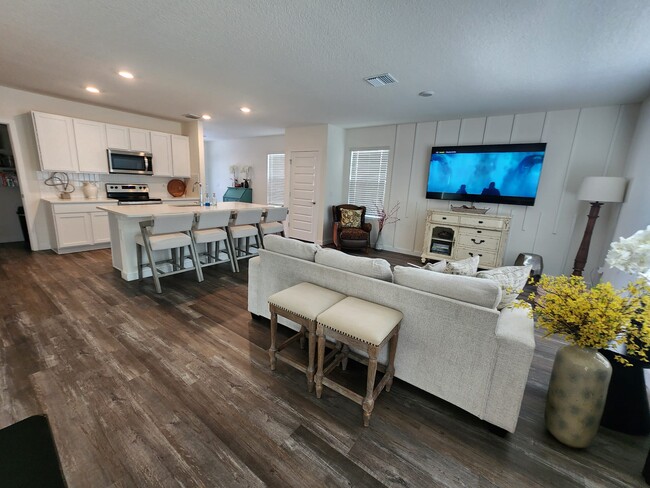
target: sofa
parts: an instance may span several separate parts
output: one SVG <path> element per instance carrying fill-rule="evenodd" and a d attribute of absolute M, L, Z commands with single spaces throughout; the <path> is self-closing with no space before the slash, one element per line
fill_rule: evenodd
<path fill-rule="evenodd" d="M 535 347 L 534 325 L 526 309 L 507 307 L 500 311 L 496 308 L 501 298 L 501 287 L 490 280 L 465 276 L 448 275 L 417 268 L 396 266 L 394 272 L 385 260 L 347 255 L 335 250 L 278 236 L 264 236 L 264 248 L 249 263 L 248 311 L 254 316 L 270 317 L 267 300 L 270 295 L 302 282 L 308 282 L 401 311 L 403 316 L 395 362 L 396 377 L 452 404 L 505 431 L 514 433 Z M 298 325 L 279 316 L 279 322 L 298 331 Z M 386 361 L 386 350 L 379 361 Z"/>

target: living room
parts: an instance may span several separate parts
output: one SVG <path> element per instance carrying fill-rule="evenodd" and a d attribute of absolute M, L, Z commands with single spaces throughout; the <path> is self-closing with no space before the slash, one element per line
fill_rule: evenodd
<path fill-rule="evenodd" d="M 522 3 L 516 0 L 480 2 L 303 2 L 299 0 L 230 2 L 74 1 L 7 6 L 0 24 L 0 125 L 7 126 L 11 158 L 0 169 L 19 185 L 1 188 L 0 295 L 5 305 L 0 320 L 0 433 L 31 419 L 47 422 L 0 448 L 0 474 L 13 477 L 22 466 L 4 455 L 28 452 L 32 443 L 51 447 L 48 468 L 22 470 L 57 475 L 69 486 L 566 486 L 643 486 L 650 439 L 601 425 L 588 447 L 569 447 L 547 428 L 545 412 L 554 359 L 566 342 L 535 328 L 524 309 L 496 309 L 507 289 L 490 285 L 487 310 L 458 298 L 467 288 L 452 285 L 454 296 L 428 296 L 397 283 L 322 267 L 317 254 L 332 260 L 332 206 L 350 202 L 352 154 L 356 151 L 386 150 L 386 185 L 381 208 L 399 208 L 380 236 L 383 250 L 370 249 L 367 264 L 385 262 L 392 279 L 407 275 L 409 264 L 422 265 L 428 214 L 471 202 L 427 198 L 427 184 L 433 147 L 547 144 L 535 205 L 477 202 L 487 216 L 508 218 L 509 230 L 499 265 L 511 266 L 521 253 L 541 256 L 546 276 L 571 275 L 593 204 L 579 195 L 587 177 L 625 177 L 625 192 L 618 202 L 604 202 L 594 226 L 583 275 L 590 288 L 609 281 L 620 290 L 632 276 L 607 264 L 610 244 L 649 226 L 650 83 L 648 79 L 650 11 L 643 0 Z M 124 216 L 106 218 L 103 241 L 92 240 L 95 221 L 118 208 L 108 197 L 108 184 L 147 187 L 147 198 L 201 215 L 194 202 L 216 195 L 213 210 L 225 209 L 224 194 L 244 177 L 254 205 L 285 204 L 292 224 L 292 158 L 305 152 L 316 153 L 314 215 L 307 239 L 285 226 L 287 236 L 301 238 L 313 262 L 301 263 L 274 250 L 273 241 L 252 260 L 241 259 L 238 272 L 226 262 L 204 268 L 202 281 L 190 271 L 162 279 L 162 293 L 157 293 L 152 279 L 128 276 L 116 266 L 115 225 Z M 373 296 L 404 314 L 394 383 L 377 397 L 368 427 L 362 424 L 366 410 L 330 387 L 317 395 L 308 389 L 309 376 L 280 362 L 273 368 L 268 296 L 298 278 L 374 304 Z M 108 129 L 147 135 L 155 169 L 148 174 L 111 173 L 106 158 Z M 53 143 L 78 155 L 73 170 L 51 169 L 44 163 L 45 131 L 38 131 L 38 116 L 53 117 L 70 137 Z M 88 213 L 64 211 L 92 223 L 89 241 L 62 247 L 55 209 L 87 207 Z M 83 123 L 100 131 L 100 170 L 83 170 L 78 129 Z M 367 387 L 368 359 L 350 357 L 349 365 L 332 370 L 333 379 L 360 392 Z M 167 172 L 157 172 L 162 159 L 151 144 L 155 136 L 173 153 L 172 140 L 185 143 L 187 168 L 175 173 L 170 155 Z M 282 200 L 270 201 L 268 161 L 283 155 Z M 371 248 L 378 238 L 375 208 L 368 206 Z M 300 350 L 296 336 L 289 358 L 307 360 L 310 346 Z M 293 337 L 281 318 L 277 342 Z M 378 76 L 393 82 L 378 87 L 364 79 Z M 182 182 L 181 197 L 170 193 L 170 182 Z M 394 378 L 380 367 L 380 384 Z M 355 251 L 335 259 L 366 258 Z M 16 237 L 21 235 L 32 245 L 30 253 Z M 142 257 L 133 238 L 129 248 Z"/>

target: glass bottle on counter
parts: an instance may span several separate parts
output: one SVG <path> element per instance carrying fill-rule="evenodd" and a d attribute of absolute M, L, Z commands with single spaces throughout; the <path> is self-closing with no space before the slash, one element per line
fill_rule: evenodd
<path fill-rule="evenodd" d="M 205 206 L 209 206 L 211 205 L 210 200 L 210 195 L 208 191 L 206 191 L 205 195 L 204 204 Z"/>
<path fill-rule="evenodd" d="M 212 206 L 216 206 L 217 204 L 217 200 L 216 193 L 213 192 L 212 195 L 212 197 L 210 201 Z"/>

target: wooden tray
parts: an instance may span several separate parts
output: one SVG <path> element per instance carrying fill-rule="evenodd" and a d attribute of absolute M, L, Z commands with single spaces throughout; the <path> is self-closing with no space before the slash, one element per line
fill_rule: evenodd
<path fill-rule="evenodd" d="M 171 179 L 167 185 L 167 189 L 168 193 L 174 197 L 180 197 L 185 194 L 186 186 L 182 180 L 178 179 Z"/>

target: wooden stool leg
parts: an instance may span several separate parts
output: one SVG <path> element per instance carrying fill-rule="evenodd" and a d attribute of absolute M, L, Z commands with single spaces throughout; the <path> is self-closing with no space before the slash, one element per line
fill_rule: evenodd
<path fill-rule="evenodd" d="M 389 377 L 385 386 L 385 390 L 389 393 L 393 382 L 395 369 L 394 364 L 397 346 L 398 340 L 399 331 L 396 331 L 390 340 L 389 347 L 389 356 L 388 367 L 386 373 Z"/>
<path fill-rule="evenodd" d="M 314 375 L 315 365 L 316 343 L 316 336 L 315 332 L 316 324 L 312 323 L 308 331 L 308 347 L 309 357 L 308 362 L 307 373 L 308 391 L 312 392 L 314 388 Z"/>
<path fill-rule="evenodd" d="M 374 386 L 377 369 L 377 358 L 378 348 L 375 346 L 369 346 L 368 351 L 369 356 L 368 367 L 367 380 L 366 395 L 363 401 L 362 408 L 363 406 L 363 426 L 368 427 L 371 414 L 374 407 Z"/>
<path fill-rule="evenodd" d="M 343 345 L 342 350 L 343 356 L 341 362 L 341 368 L 344 372 L 347 368 L 349 351 L 349 347 L 346 343 L 346 345 Z"/>
<path fill-rule="evenodd" d="M 325 347 L 326 341 L 324 331 L 322 326 L 318 324 L 316 334 L 318 338 L 318 361 L 317 359 L 318 364 L 317 371 L 315 379 L 316 389 L 316 396 L 320 399 L 322 394 L 323 386 L 323 376 L 325 351 Z"/>
<path fill-rule="evenodd" d="M 271 370 L 276 370 L 276 350 L 277 352 L 276 345 L 277 323 L 277 313 L 271 310 L 271 323 L 270 327 L 271 331 L 271 344 L 269 350 L 270 366 Z"/>

